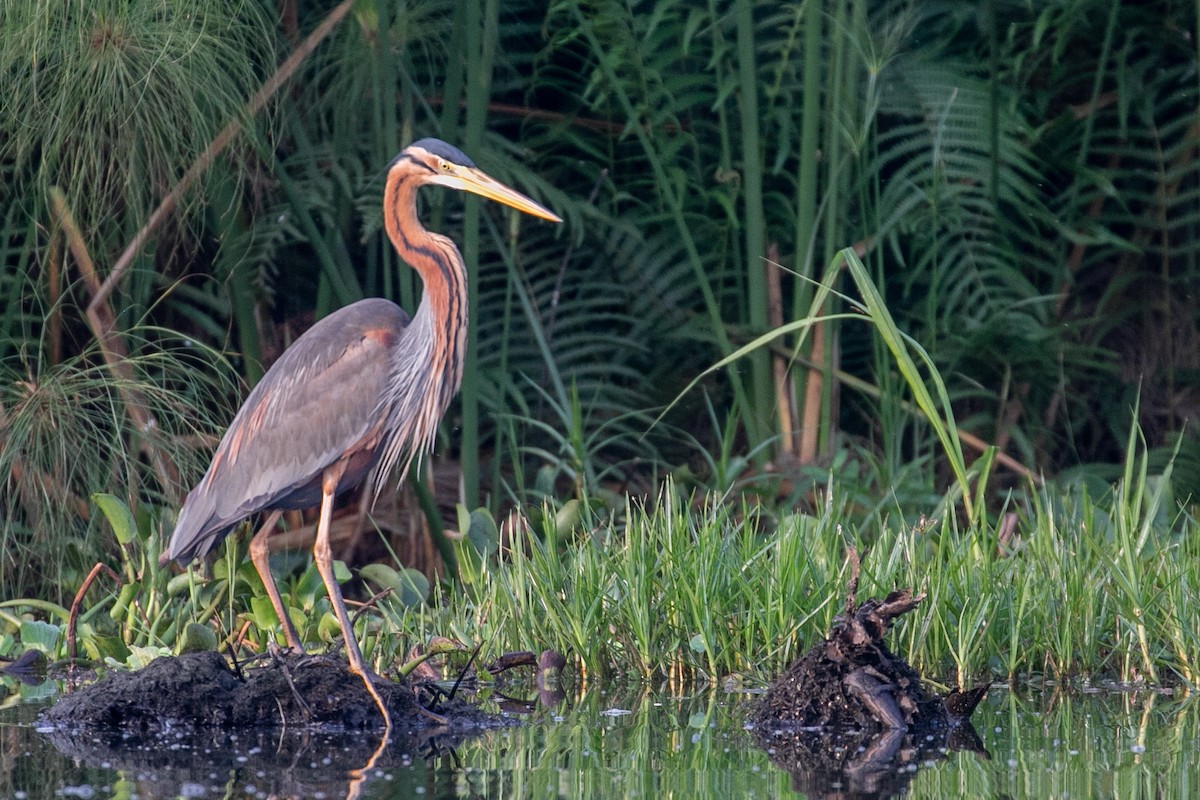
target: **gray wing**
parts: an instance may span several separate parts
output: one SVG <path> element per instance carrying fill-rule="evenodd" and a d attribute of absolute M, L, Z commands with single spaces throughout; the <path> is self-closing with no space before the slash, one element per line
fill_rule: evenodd
<path fill-rule="evenodd" d="M 320 320 L 285 351 L 247 398 L 218 446 L 206 475 L 187 496 L 162 563 L 173 560 L 186 563 L 209 552 L 241 519 L 264 509 L 306 507 L 320 502 L 319 482 L 324 469 L 348 454 L 376 447 L 385 418 L 381 404 L 391 369 L 391 354 L 409 322 L 406 313 L 390 301 L 370 298 L 348 306 Z M 315 499 L 310 487 L 316 482 Z"/>

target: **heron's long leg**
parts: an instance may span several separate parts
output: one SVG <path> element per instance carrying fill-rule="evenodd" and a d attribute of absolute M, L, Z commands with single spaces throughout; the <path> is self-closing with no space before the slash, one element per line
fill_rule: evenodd
<path fill-rule="evenodd" d="M 344 469 L 344 462 L 340 462 L 326 469 L 322 483 L 322 501 L 314 551 L 314 559 L 325 584 L 340 625 L 351 670 L 362 678 L 367 689 L 379 708 L 385 722 L 385 739 L 392 729 L 390 715 L 385 704 L 374 685 L 355 637 L 341 591 L 333 572 L 331 547 L 329 541 L 329 533 L 334 497 Z"/>
<path fill-rule="evenodd" d="M 289 647 L 303 654 L 304 648 L 300 641 L 296 630 L 284 605 L 270 569 L 268 539 L 281 515 L 282 511 L 273 511 L 267 517 L 264 523 L 251 539 L 249 550 L 251 559 L 260 576 L 281 625 Z"/>

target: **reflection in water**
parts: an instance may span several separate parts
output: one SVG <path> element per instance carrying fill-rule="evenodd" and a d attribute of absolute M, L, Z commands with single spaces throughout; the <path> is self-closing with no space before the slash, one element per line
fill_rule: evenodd
<path fill-rule="evenodd" d="M 372 759 L 379 739 L 370 735 L 271 730 L 235 733 L 160 734 L 142 739 L 113 736 L 102 741 L 61 731 L 46 732 L 47 738 L 61 754 L 85 764 L 117 771 L 143 797 L 157 797 L 221 795 L 236 785 L 239 795 L 279 797 L 350 797 L 358 787 L 353 774 Z M 427 777 L 425 765 L 460 741 L 438 736 L 398 737 L 381 753 L 365 780 L 387 773 L 410 788 L 426 788 Z"/>
<path fill-rule="evenodd" d="M 843 745 L 851 779 L 812 772 L 797 781 L 781 747 L 769 756 L 743 726 L 754 697 L 709 691 L 683 697 L 663 691 L 590 692 L 544 707 L 532 682 L 510 706 L 529 723 L 458 740 L 435 738 L 394 742 L 362 782 L 362 798 L 684 797 L 690 800 L 737 797 L 778 798 L 829 796 L 889 796 L 905 784 L 908 797 L 1187 797 L 1200 783 L 1200 704 L 1155 692 L 1060 693 L 993 690 L 972 719 L 991 760 L 969 752 L 955 752 L 953 741 L 929 751 L 922 742 L 889 740 Z M 213 736 L 207 739 L 169 738 L 142 745 L 123 739 L 116 751 L 103 753 L 88 742 L 60 741 L 66 756 L 33 729 L 37 706 L 0 709 L 0 796 L 47 800 L 69 797 L 265 797 L 269 796 L 344 797 L 350 787 L 350 773 L 371 757 L 373 737 L 294 732 Z M 893 770 L 878 767 L 880 754 L 900 756 Z"/>
<path fill-rule="evenodd" d="M 791 788 L 811 798 L 892 797 L 906 794 L 920 769 L 930 767 L 958 752 L 970 752 L 986 760 L 989 755 L 977 733 L 968 721 L 950 727 L 917 734 L 904 730 L 871 731 L 847 730 L 830 732 L 796 728 L 754 731 L 759 744 L 768 754 L 772 763 L 791 775 Z"/>

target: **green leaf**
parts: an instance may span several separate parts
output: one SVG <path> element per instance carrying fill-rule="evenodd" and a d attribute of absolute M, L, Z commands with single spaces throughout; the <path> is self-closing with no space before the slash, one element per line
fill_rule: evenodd
<path fill-rule="evenodd" d="M 397 591 L 402 587 L 402 580 L 398 572 L 389 565 L 380 563 L 373 563 L 364 566 L 359 571 L 361 577 L 376 584 L 381 588 Z"/>
<path fill-rule="evenodd" d="M 167 595 L 170 597 L 175 597 L 188 590 L 195 578 L 190 570 L 181 573 L 173 577 L 168 581 L 167 588 Z"/>
<path fill-rule="evenodd" d="M 36 649 L 48 655 L 54 655 L 63 630 L 58 626 L 43 621 L 33 620 L 22 620 L 20 626 L 20 638 L 23 645 L 26 649 Z"/>
<path fill-rule="evenodd" d="M 133 670 L 142 669 L 158 658 L 171 655 L 170 649 L 165 647 L 155 647 L 133 646 L 125 663 L 125 666 Z"/>
<path fill-rule="evenodd" d="M 133 542 L 137 537 L 137 526 L 132 513 L 124 501 L 114 495 L 105 493 L 95 493 L 90 497 L 104 515 L 112 528 L 118 542 L 122 545 L 127 545 Z"/>
<path fill-rule="evenodd" d="M 487 508 L 480 508 L 471 512 L 469 526 L 466 532 L 468 538 L 482 556 L 488 556 L 499 549 L 499 530 L 494 520 Z"/>
<path fill-rule="evenodd" d="M 279 625 L 279 621 L 269 597 L 261 595 L 251 598 L 250 603 L 251 613 L 254 624 L 262 631 L 274 631 Z"/>
<path fill-rule="evenodd" d="M 216 633 L 210 627 L 194 622 L 186 624 L 178 650 L 179 654 L 198 652 L 216 652 L 218 645 Z"/>
<path fill-rule="evenodd" d="M 318 625 L 318 635 L 324 641 L 329 642 L 341 637 L 342 631 L 336 616 L 331 610 L 323 614 Z"/>
<path fill-rule="evenodd" d="M 396 598 L 408 608 L 421 604 L 428 597 L 430 586 L 428 579 L 420 571 L 409 568 L 398 571 L 388 565 L 380 563 L 367 564 L 359 570 L 360 576 L 382 588 L 391 590 Z"/>
<path fill-rule="evenodd" d="M 119 636 L 97 636 L 93 635 L 81 639 L 84 651 L 91 660 L 107 663 L 111 660 L 121 664 L 129 658 L 129 648 Z"/>
<path fill-rule="evenodd" d="M 555 515 L 555 530 L 560 538 L 565 538 L 578 528 L 582 520 L 583 502 L 577 498 L 566 501 Z"/>
<path fill-rule="evenodd" d="M 314 606 L 317 600 L 325 594 L 324 584 L 314 562 L 311 561 L 294 586 L 293 595 L 302 608 L 309 610 Z"/>
<path fill-rule="evenodd" d="M 471 524 L 471 513 L 464 504 L 458 503 L 455 507 L 457 524 L 459 533 L 465 536 L 469 531 Z"/>

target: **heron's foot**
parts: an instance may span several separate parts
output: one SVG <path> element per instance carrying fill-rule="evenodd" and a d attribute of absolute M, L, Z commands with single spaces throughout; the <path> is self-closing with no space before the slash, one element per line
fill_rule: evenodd
<path fill-rule="evenodd" d="M 385 733 L 390 734 L 392 727 L 391 716 L 386 704 L 375 684 L 375 679 L 379 677 L 363 663 L 355 664 L 353 657 L 350 661 L 350 670 L 360 678 L 368 692 L 374 701 L 385 723 Z"/>

